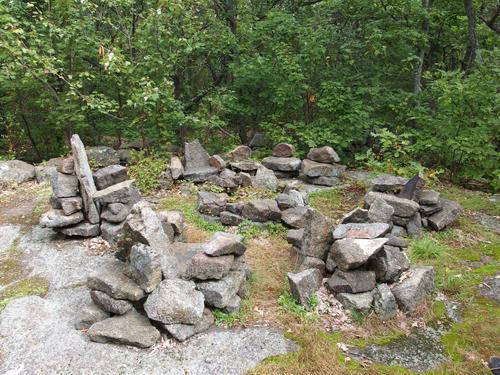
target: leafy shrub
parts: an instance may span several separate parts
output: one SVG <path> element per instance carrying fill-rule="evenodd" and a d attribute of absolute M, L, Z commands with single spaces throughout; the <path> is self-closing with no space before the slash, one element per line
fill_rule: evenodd
<path fill-rule="evenodd" d="M 148 194 L 160 187 L 159 178 L 160 174 L 165 170 L 167 166 L 166 157 L 155 153 L 147 155 L 145 151 L 133 151 L 131 157 L 131 161 L 128 172 L 130 177 L 136 180 L 137 185 L 141 192 Z"/>

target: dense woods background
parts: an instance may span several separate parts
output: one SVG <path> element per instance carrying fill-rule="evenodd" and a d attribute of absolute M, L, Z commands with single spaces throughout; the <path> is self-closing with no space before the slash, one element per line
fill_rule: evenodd
<path fill-rule="evenodd" d="M 113 143 L 117 148 L 126 139 L 152 140 L 158 149 L 198 137 L 213 151 L 222 151 L 247 140 L 255 129 L 263 130 L 274 142 L 289 141 L 303 152 L 313 146 L 331 144 L 351 163 L 381 168 L 428 168 L 456 180 L 483 179 L 498 189 L 500 175 L 499 158 L 499 61 L 500 5 L 498 1 L 442 0 L 45 0 L 35 1 L 3 0 L 0 5 L 0 155 L 5 158 L 15 157 L 37 162 L 64 153 L 71 133 L 78 132 L 87 144 Z"/>

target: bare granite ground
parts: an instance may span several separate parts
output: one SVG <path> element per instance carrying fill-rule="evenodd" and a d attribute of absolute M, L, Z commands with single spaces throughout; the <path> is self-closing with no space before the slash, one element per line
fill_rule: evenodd
<path fill-rule="evenodd" d="M 251 328 L 236 330 L 213 329 L 182 344 L 164 345 L 160 343 L 151 349 L 145 350 L 126 346 L 91 342 L 82 331 L 75 329 L 80 313 L 88 309 L 95 309 L 85 286 L 87 274 L 115 260 L 112 254 L 94 256 L 89 253 L 82 240 L 67 240 L 55 235 L 51 230 L 35 226 L 19 239 L 17 249 L 22 255 L 31 276 L 43 277 L 49 281 L 49 292 L 45 298 L 34 296 L 19 298 L 10 302 L 0 314 L 0 373 L 11 374 L 156 374 L 241 374 L 253 368 L 265 358 L 297 350 L 297 345 L 284 337 L 282 333 L 269 328 Z M 3 225 L 0 234 L 0 252 L 9 248 L 20 232 L 17 226 Z"/>

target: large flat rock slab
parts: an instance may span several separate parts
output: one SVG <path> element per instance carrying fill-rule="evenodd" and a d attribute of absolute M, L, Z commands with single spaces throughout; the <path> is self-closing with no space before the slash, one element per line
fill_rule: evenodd
<path fill-rule="evenodd" d="M 0 346 L 2 353 L 2 360 L 0 364 L 0 373 L 31 374 L 147 374 L 191 375 L 218 374 L 242 374 L 252 369 L 261 361 L 268 357 L 287 353 L 298 349 L 297 345 L 285 338 L 282 333 L 266 328 L 252 328 L 237 330 L 215 330 L 196 336 L 182 344 L 177 344 L 172 347 L 165 347 L 159 344 L 151 349 L 139 349 L 121 345 L 96 343 L 89 340 L 85 333 L 74 328 L 76 312 L 84 308 L 89 299 L 88 292 L 84 287 L 68 290 L 60 290 L 52 293 L 45 299 L 38 297 L 25 297 L 12 301 L 0 315 Z"/>
<path fill-rule="evenodd" d="M 21 227 L 17 225 L 0 225 L 0 253 L 1 253 L 9 249 L 12 245 L 20 233 Z"/>

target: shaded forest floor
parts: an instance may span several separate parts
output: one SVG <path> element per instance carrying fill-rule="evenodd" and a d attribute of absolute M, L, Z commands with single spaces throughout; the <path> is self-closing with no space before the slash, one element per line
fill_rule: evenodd
<path fill-rule="evenodd" d="M 283 329 L 288 337 L 300 344 L 301 348 L 299 352 L 268 359 L 253 370 L 252 374 L 413 374 L 410 370 L 395 366 L 389 366 L 353 359 L 346 347 L 363 347 L 373 343 L 383 345 L 410 334 L 416 328 L 446 324 L 447 330 L 440 339 L 449 360 L 429 374 L 489 374 L 486 363 L 490 355 L 497 355 L 500 342 L 500 305 L 492 299 L 482 296 L 480 290 L 489 290 L 491 278 L 500 275 L 500 203 L 491 200 L 489 195 L 449 185 L 433 186 L 444 195 L 459 202 L 464 208 L 463 214 L 453 226 L 442 232 L 428 232 L 420 239 L 411 241 L 409 253 L 413 263 L 434 266 L 436 270 L 436 294 L 414 316 L 408 317 L 401 315 L 385 323 L 372 316 L 352 316 L 336 310 L 333 318 L 319 313 L 319 307 L 312 311 L 302 309 L 287 297 L 286 273 L 294 269 L 296 257 L 286 239 L 286 228 L 276 225 L 263 229 L 256 226 L 241 226 L 240 231 L 246 238 L 248 246 L 247 257 L 253 269 L 249 297 L 244 303 L 242 311 L 235 315 L 217 314 L 217 324 L 224 326 L 273 326 Z M 26 184 L 16 188 L 2 190 L 0 194 L 0 224 L 19 224 L 20 232 L 36 224 L 40 215 L 47 207 L 49 192 L 48 186 Z M 204 221 L 196 213 L 196 186 L 185 184 L 176 186 L 173 192 L 161 193 L 149 198 L 160 209 L 174 209 L 183 211 L 189 225 L 188 242 L 202 242 L 215 231 L 224 230 L 221 225 Z M 16 258 L 15 241 L 0 260 L 0 310 L 13 298 L 32 294 L 43 295 L 46 288 L 41 280 L 26 279 L 22 259 Z M 361 203 L 365 190 L 363 186 L 348 180 L 344 188 L 321 191 L 311 195 L 310 204 L 331 218 L 333 222 L 345 213 Z M 457 307 L 458 322 L 451 321 L 444 301 L 454 301 Z M 268 193 L 252 190 L 240 190 L 238 198 L 247 199 L 264 196 Z M 12 285 L 17 286 L 15 293 L 11 291 Z"/>

